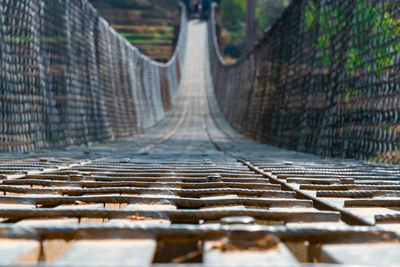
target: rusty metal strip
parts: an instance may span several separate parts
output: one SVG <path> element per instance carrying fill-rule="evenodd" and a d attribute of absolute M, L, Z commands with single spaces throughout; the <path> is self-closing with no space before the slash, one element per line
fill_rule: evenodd
<path fill-rule="evenodd" d="M 196 189 L 219 188 L 236 188 L 255 189 L 276 190 L 280 190 L 280 185 L 276 185 L 270 184 L 266 182 L 262 183 L 243 183 L 221 182 L 214 183 L 210 182 L 206 183 L 172 182 L 126 182 L 122 181 L 108 182 L 92 182 L 86 181 L 70 183 L 72 182 L 56 182 L 41 180 L 29 180 L 25 179 L 23 180 L 15 180 L 3 181 L 3 185 L 29 185 L 52 186 L 67 186 L 87 188 L 117 187 L 172 187 L 180 187 L 184 189 Z"/>
<path fill-rule="evenodd" d="M 177 237 L 180 235 L 188 235 L 201 239 L 220 236 L 225 236 L 234 233 L 251 236 L 264 236 L 267 234 L 272 234 L 278 237 L 283 241 L 301 242 L 302 241 L 332 243 L 340 243 L 344 242 L 361 243 L 375 241 L 399 241 L 399 237 L 394 233 L 373 227 L 357 226 L 359 227 L 339 226 L 332 227 L 322 226 L 308 227 L 268 226 L 258 225 L 254 226 L 250 225 L 222 225 L 218 224 L 206 225 L 180 224 L 155 226 L 144 223 L 140 224 L 119 226 L 110 224 L 108 225 L 80 225 L 48 226 L 37 226 L 28 228 L 0 224 L 0 237 L 5 238 L 59 239 L 79 239 L 86 238 L 90 239 L 113 238 L 129 239 L 151 235 L 171 237 Z"/>
<path fill-rule="evenodd" d="M 218 220 L 225 217 L 242 216 L 250 216 L 257 219 L 262 220 L 293 222 L 336 222 L 340 220 L 340 215 L 338 212 L 310 211 L 302 211 L 290 210 L 286 212 L 282 211 L 275 211 L 264 209 L 236 209 L 216 208 L 212 210 L 197 210 L 193 209 L 177 210 L 157 210 L 153 211 L 149 210 L 121 210 L 99 209 L 78 209 L 72 210 L 42 208 L 38 209 L 4 209 L 0 210 L 0 217 L 11 219 L 42 218 L 61 218 L 65 217 L 88 218 L 126 218 L 130 217 L 134 220 L 140 220 L 140 218 L 169 218 L 174 221 L 186 221 L 197 222 L 200 220 Z"/>
<path fill-rule="evenodd" d="M 107 193 L 111 194 L 115 193 L 134 194 L 148 193 L 159 194 L 171 194 L 185 196 L 199 197 L 205 195 L 230 194 L 237 194 L 249 196 L 262 196 L 275 197 L 294 198 L 295 194 L 294 192 L 274 190 L 266 190 L 231 188 L 201 189 L 175 189 L 136 187 L 138 188 L 126 187 L 94 188 L 57 188 L 51 189 L 31 188 L 19 186 L 10 186 L 0 185 L 0 191 L 24 194 L 25 193 L 52 194 L 69 195 L 98 194 L 103 194 Z"/>
<path fill-rule="evenodd" d="M 248 206 L 271 207 L 304 207 L 311 208 L 313 205 L 312 201 L 308 200 L 302 200 L 290 198 L 286 199 L 280 199 L 246 198 L 242 197 L 238 198 L 209 199 L 202 199 L 179 197 L 166 197 L 168 196 L 159 197 L 156 195 L 153 197 L 129 196 L 76 196 L 72 197 L 68 196 L 59 197 L 55 196 L 52 197 L 44 196 L 29 197 L 25 196 L 0 196 L 0 204 L 32 204 L 37 205 L 52 206 L 64 204 L 89 203 L 137 203 L 146 204 L 167 203 L 176 205 L 183 208 L 197 208 L 217 206 L 242 205 Z"/>

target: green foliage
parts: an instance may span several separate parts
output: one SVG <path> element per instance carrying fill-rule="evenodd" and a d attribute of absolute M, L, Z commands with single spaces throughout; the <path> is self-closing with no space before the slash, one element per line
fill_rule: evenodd
<path fill-rule="evenodd" d="M 245 18 L 246 20 L 246 4 L 247 0 L 221 0 L 221 14 L 222 24 L 229 34 L 230 43 L 226 46 L 225 53 L 226 54 L 233 57 L 238 57 L 245 47 L 244 42 L 246 31 Z M 256 6 L 255 14 L 258 25 L 258 32 L 259 36 L 263 36 L 264 29 L 276 22 L 279 18 L 284 10 L 289 4 L 291 0 L 258 0 Z"/>
<path fill-rule="evenodd" d="M 356 34 L 352 37 L 350 45 L 349 58 L 346 67 L 346 71 L 351 71 L 364 65 L 367 71 L 374 71 L 378 74 L 382 74 L 382 69 L 394 65 L 394 58 L 390 51 L 390 50 L 399 51 L 399 45 L 393 40 L 400 32 L 399 19 L 395 19 L 390 16 L 389 6 L 385 4 L 385 8 L 380 7 L 376 8 L 370 7 L 364 7 L 364 0 L 359 0 L 357 11 L 355 15 L 356 20 L 355 29 Z M 363 63 L 363 54 L 369 54 L 369 58 L 375 58 L 375 64 L 371 63 Z M 377 45 L 371 46 L 371 40 L 374 40 L 381 44 Z M 369 33 L 377 33 L 372 39 Z M 388 44 L 387 41 L 391 41 Z"/>
<path fill-rule="evenodd" d="M 17 42 L 15 43 L 24 42 L 33 42 L 36 40 L 40 42 L 49 42 L 47 43 L 54 42 L 66 42 L 66 40 L 65 38 L 60 36 L 50 37 L 46 37 L 34 38 L 30 36 L 11 36 L 7 39 L 11 42 Z"/>
<path fill-rule="evenodd" d="M 246 15 L 246 4 L 247 0 L 223 0 L 221 3 L 221 14 L 222 24 L 227 31 L 230 41 L 224 50 L 225 54 L 235 58 L 240 56 L 240 54 L 244 51 L 245 47 L 244 41 L 246 33 L 246 27 L 245 23 Z M 265 28 L 273 24 L 281 15 L 281 14 L 290 2 L 290 0 L 258 0 L 257 3 L 255 13 L 258 26 L 258 33 L 261 37 Z"/>
<path fill-rule="evenodd" d="M 245 26 L 246 6 L 246 0 L 224 0 L 226 1 L 221 1 L 222 21 L 222 23 L 227 30 L 234 33 L 244 31 Z"/>
<path fill-rule="evenodd" d="M 394 65 L 394 57 L 393 52 L 399 53 L 399 46 L 394 37 L 400 34 L 400 19 L 391 17 L 388 2 L 383 9 L 381 6 L 370 6 L 366 5 L 364 0 L 358 0 L 354 16 L 354 20 L 353 31 L 350 38 L 347 57 L 345 67 L 346 72 L 350 73 L 363 66 L 368 72 L 373 71 L 378 74 L 382 74 L 384 68 Z M 320 59 L 324 65 L 331 66 L 334 59 L 332 55 L 334 40 L 339 40 L 338 35 L 351 29 L 346 28 L 345 16 L 337 9 L 327 5 L 323 5 L 319 7 L 312 2 L 305 10 L 304 19 L 304 28 L 307 30 L 314 29 L 319 25 L 322 33 L 314 44 L 314 47 L 320 51 Z M 364 61 L 365 57 L 372 59 L 372 61 Z"/>
<path fill-rule="evenodd" d="M 241 11 L 245 13 L 246 11 L 246 4 L 247 0 L 233 0 L 231 1 L 235 3 L 235 5 L 237 5 L 240 9 Z"/>
<path fill-rule="evenodd" d="M 128 38 L 127 40 L 132 43 L 135 44 L 172 44 L 172 40 L 160 39 L 132 39 Z"/>
<path fill-rule="evenodd" d="M 227 30 L 234 36 L 244 36 L 245 32 L 245 28 L 246 6 L 246 0 L 231 0 L 227 1 L 222 1 L 221 5 L 222 15 L 222 23 Z"/>
<path fill-rule="evenodd" d="M 312 2 L 310 6 L 306 7 L 304 19 L 305 28 L 308 29 L 316 27 L 319 23 L 322 33 L 318 38 L 314 46 L 316 48 L 321 52 L 320 59 L 324 65 L 329 66 L 332 64 L 332 51 L 333 53 L 332 41 L 337 35 L 344 31 L 345 23 L 345 16 L 340 12 L 338 8 L 332 8 L 331 6 L 325 5 L 321 6 L 319 10 L 317 5 Z"/>
<path fill-rule="evenodd" d="M 345 98 L 346 102 L 348 102 L 352 100 L 353 98 L 358 96 L 359 90 L 355 89 L 348 89 L 345 91 L 346 95 L 345 93 Z"/>
<path fill-rule="evenodd" d="M 312 28 L 317 25 L 315 24 L 317 23 L 318 7 L 312 2 L 311 1 L 310 6 L 306 7 L 305 14 L 305 28 L 308 29 Z"/>
<path fill-rule="evenodd" d="M 275 1 L 267 0 L 259 0 L 257 1 L 256 10 L 256 17 L 258 24 L 258 32 L 261 37 L 263 34 L 264 29 L 276 22 L 280 17 L 285 8 L 289 5 L 290 1 L 291 0 L 273 0 Z"/>
<path fill-rule="evenodd" d="M 237 58 L 241 55 L 244 50 L 244 43 L 246 31 L 245 19 L 246 17 L 246 0 L 225 0 L 221 2 L 221 14 L 222 24 L 226 30 L 225 33 L 230 41 L 226 45 L 224 49 L 224 54 L 228 56 L 233 58 Z"/>
<path fill-rule="evenodd" d="M 150 33 L 146 33 L 128 32 L 119 32 L 120 35 L 127 38 L 136 37 L 143 37 L 164 38 L 172 38 L 174 37 L 173 33 L 164 33 L 158 32 Z"/>
<path fill-rule="evenodd" d="M 390 130 L 389 126 L 385 123 L 381 126 L 381 130 L 386 131 L 386 132 Z"/>

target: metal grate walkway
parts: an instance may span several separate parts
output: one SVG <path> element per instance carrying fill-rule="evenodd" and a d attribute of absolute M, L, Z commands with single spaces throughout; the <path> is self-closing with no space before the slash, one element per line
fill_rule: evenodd
<path fill-rule="evenodd" d="M 132 140 L 128 138 L 111 143 L 8 156 L 1 157 L 0 212 L 0 264 L 35 263 L 42 262 L 50 264 L 100 266 L 148 265 L 162 263 L 194 263 L 208 265 L 277 265 L 296 266 L 302 263 L 336 263 L 381 266 L 398 266 L 400 259 L 399 249 L 400 215 L 400 169 L 396 167 L 377 166 L 361 162 L 326 158 L 271 147 L 252 142 L 232 130 L 219 111 L 212 89 L 207 47 L 207 23 L 192 20 L 189 24 L 186 61 L 182 78 L 181 89 L 175 107 L 159 125 Z"/>

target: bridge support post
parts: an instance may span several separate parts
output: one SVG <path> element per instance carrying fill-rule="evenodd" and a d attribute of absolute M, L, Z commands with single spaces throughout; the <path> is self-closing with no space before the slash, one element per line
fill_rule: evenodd
<path fill-rule="evenodd" d="M 247 0 L 246 17 L 246 51 L 250 51 L 253 47 L 256 40 L 257 26 L 257 22 L 255 16 L 255 9 L 257 0 Z"/>

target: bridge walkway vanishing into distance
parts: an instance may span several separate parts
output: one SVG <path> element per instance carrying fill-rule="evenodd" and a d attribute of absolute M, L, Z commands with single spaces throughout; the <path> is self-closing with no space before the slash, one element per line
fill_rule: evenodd
<path fill-rule="evenodd" d="M 234 130 L 222 114 L 214 94 L 209 56 L 209 32 L 206 22 L 194 20 L 188 23 L 186 52 L 180 85 L 172 108 L 160 122 L 133 137 L 120 137 L 114 141 L 84 146 L 36 150 L 25 154 L 3 154 L 0 161 L 0 170 L 2 174 L 0 204 L 0 264 L 7 264 L 44 262 L 63 265 L 147 265 L 161 263 L 195 263 L 207 265 L 253 265 L 296 266 L 302 263 L 329 263 L 377 266 L 399 266 L 400 204 L 400 171 L 398 167 L 353 160 L 321 157 L 253 142 Z"/>

